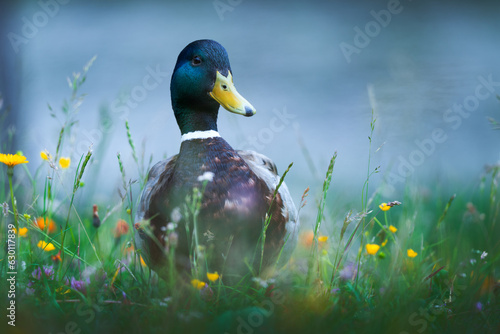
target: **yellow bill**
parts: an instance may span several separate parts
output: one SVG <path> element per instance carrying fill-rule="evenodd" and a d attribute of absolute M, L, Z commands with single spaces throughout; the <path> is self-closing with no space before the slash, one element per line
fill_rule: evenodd
<path fill-rule="evenodd" d="M 233 83 L 231 72 L 229 70 L 227 77 L 223 76 L 218 70 L 216 80 L 213 90 L 208 94 L 213 98 L 219 103 L 227 110 L 234 113 L 246 116 L 253 116 L 256 112 L 255 108 L 244 98 L 238 93 Z"/>

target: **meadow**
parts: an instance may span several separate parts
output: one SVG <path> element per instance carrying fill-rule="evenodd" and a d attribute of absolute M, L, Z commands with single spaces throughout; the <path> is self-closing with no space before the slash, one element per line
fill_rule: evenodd
<path fill-rule="evenodd" d="M 51 115 L 62 124 L 60 132 L 54 135 L 55 152 L 43 151 L 37 156 L 24 158 L 22 148 L 13 147 L 17 133 L 11 131 L 2 135 L 1 153 L 14 155 L 0 155 L 1 240 L 4 245 L 0 251 L 2 299 L 2 327 L 9 333 L 136 333 L 299 333 L 491 333 L 500 332 L 500 232 L 499 165 L 485 166 L 484 174 L 471 176 L 477 180 L 468 192 L 455 194 L 432 184 L 406 186 L 400 198 L 386 198 L 370 186 L 370 179 L 380 168 L 370 165 L 371 145 L 367 157 L 366 181 L 357 198 L 345 199 L 342 203 L 331 200 L 331 182 L 335 177 L 336 154 L 324 168 L 325 175 L 320 194 L 309 193 L 307 188 L 298 204 L 301 211 L 312 208 L 317 217 L 312 221 L 302 220 L 298 246 L 290 262 L 271 277 L 261 278 L 254 272 L 236 285 L 225 285 L 223 272 L 188 279 L 173 270 L 168 280 L 161 279 L 148 267 L 134 247 L 135 207 L 152 162 L 136 144 L 132 125 L 124 121 L 134 165 L 125 165 L 119 153 L 114 168 L 121 174 L 120 201 L 116 203 L 95 203 L 92 196 L 79 196 L 82 191 L 91 187 L 93 169 L 98 169 L 99 156 L 111 153 L 92 148 L 80 156 L 63 156 L 71 142 L 72 129 L 78 120 L 78 112 L 85 98 L 81 91 L 93 60 L 68 80 L 70 92 L 61 107 L 48 106 L 47 115 Z M 198 202 L 186 203 L 195 218 Z M 9 108 L 0 109 L 0 123 L 4 121 Z M 378 123 L 372 115 L 370 139 Z M 101 115 L 104 121 L 108 118 L 104 109 Z M 493 132 L 498 123 L 491 119 Z"/>

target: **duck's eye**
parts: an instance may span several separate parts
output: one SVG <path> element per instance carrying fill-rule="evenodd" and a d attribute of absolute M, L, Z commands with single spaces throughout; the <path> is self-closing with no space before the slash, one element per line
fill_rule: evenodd
<path fill-rule="evenodd" d="M 222 87 L 222 89 L 227 90 L 227 85 L 224 84 L 220 87 Z"/>
<path fill-rule="evenodd" d="M 198 66 L 200 65 L 202 61 L 200 56 L 194 56 L 191 63 L 192 63 L 193 66 Z"/>

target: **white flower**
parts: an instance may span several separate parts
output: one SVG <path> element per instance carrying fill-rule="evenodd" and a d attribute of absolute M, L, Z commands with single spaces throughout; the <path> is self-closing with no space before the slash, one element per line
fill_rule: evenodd
<path fill-rule="evenodd" d="M 470 263 L 473 265 L 477 262 L 476 259 L 470 259 Z"/>
<path fill-rule="evenodd" d="M 212 172 L 204 172 L 203 175 L 199 176 L 198 176 L 197 180 L 201 182 L 205 181 L 212 182 L 215 174 Z"/>
<path fill-rule="evenodd" d="M 175 224 L 171 222 L 169 223 L 168 223 L 166 227 L 167 229 L 167 230 L 171 231 L 175 230 Z"/>
<path fill-rule="evenodd" d="M 483 251 L 480 257 L 483 261 L 484 257 L 485 259 L 488 254 L 487 252 Z"/>
<path fill-rule="evenodd" d="M 272 278 L 271 278 L 267 280 L 263 280 L 262 278 L 258 277 L 253 277 L 252 280 L 253 281 L 259 285 L 264 288 L 266 288 L 270 285 L 268 284 L 272 284 L 276 281 Z"/>
<path fill-rule="evenodd" d="M 177 223 L 182 219 L 182 215 L 179 207 L 175 207 L 171 213 L 171 218 L 172 222 Z"/>

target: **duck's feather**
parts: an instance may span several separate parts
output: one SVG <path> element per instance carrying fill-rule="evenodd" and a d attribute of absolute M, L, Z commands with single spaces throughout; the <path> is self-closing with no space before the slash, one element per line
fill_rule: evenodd
<path fill-rule="evenodd" d="M 286 229 L 286 233 L 283 237 L 284 244 L 282 252 L 279 260 L 278 267 L 284 265 L 289 259 L 297 243 L 299 226 L 298 213 L 286 184 L 283 181 L 277 193 L 281 196 L 283 202 L 282 215 L 289 218 L 285 225 Z M 264 155 L 250 150 L 238 150 L 237 152 L 245 161 L 256 175 L 266 183 L 269 188 L 273 193 L 279 183 L 280 179 L 276 165 L 271 159 Z"/>
<path fill-rule="evenodd" d="M 264 265 L 272 265 L 279 255 L 278 267 L 287 262 L 297 242 L 298 222 L 297 212 L 285 183 L 281 185 L 273 203 L 272 197 L 280 179 L 275 164 L 268 158 L 261 154 L 251 151 L 234 151 L 222 138 L 203 140 L 203 151 L 196 153 L 197 145 L 186 141 L 183 152 L 190 152 L 182 157 L 177 155 L 156 164 L 150 171 L 137 211 L 136 221 L 151 220 L 151 226 L 156 239 L 164 246 L 164 233 L 160 232 L 169 221 L 172 208 L 179 206 L 179 198 L 184 198 L 186 190 L 201 186 L 196 177 L 206 171 L 211 171 L 215 173 L 214 181 L 209 183 L 204 194 L 199 220 L 200 234 L 210 230 L 215 236 L 214 250 L 216 262 L 221 261 L 229 239 L 236 238 L 231 248 L 233 252 L 246 252 L 248 248 L 254 248 L 258 241 L 266 213 L 271 206 L 272 221 L 267 231 Z M 154 246 L 148 236 L 138 231 L 136 239 L 138 247 L 143 249 L 146 260 L 152 259 L 152 267 L 161 267 L 161 262 L 154 260 L 161 257 L 160 248 Z M 179 243 L 176 258 L 179 267 L 189 267 L 189 259 L 181 255 L 190 253 L 183 241 L 186 237 L 183 226 L 179 230 Z M 184 162 L 185 156 L 196 157 L 192 163 Z M 143 247 L 144 242 L 149 243 L 149 247 Z M 239 262 L 243 264 L 243 259 L 239 257 Z"/>

